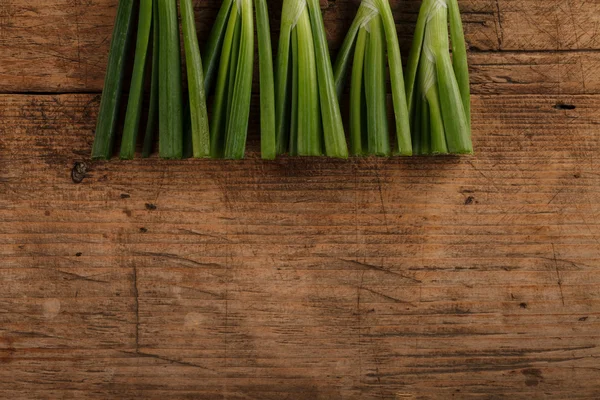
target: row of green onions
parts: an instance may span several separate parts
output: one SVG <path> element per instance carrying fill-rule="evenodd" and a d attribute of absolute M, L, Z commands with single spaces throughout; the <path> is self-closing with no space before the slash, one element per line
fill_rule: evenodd
<path fill-rule="evenodd" d="M 136 152 L 144 102 L 148 102 L 141 157 L 150 157 L 158 130 L 159 157 L 167 159 L 180 159 L 186 157 L 240 159 L 244 157 L 250 116 L 256 29 L 260 96 L 261 155 L 265 159 L 274 159 L 278 155 L 335 157 L 445 154 L 472 154 L 469 81 L 466 47 L 457 0 L 423 0 L 405 77 L 392 10 L 387 0 L 363 0 L 332 67 L 319 0 L 283 0 L 280 34 L 275 64 L 273 58 L 267 0 L 224 0 L 201 54 L 196 29 L 192 0 L 179 0 L 179 13 L 176 0 L 119 0 L 92 154 L 93 159 L 109 159 L 113 155 L 120 117 L 120 106 L 135 22 L 138 14 L 133 70 L 121 138 L 120 159 L 133 159 Z M 350 69 L 349 134 L 347 142 L 339 101 L 344 90 Z M 390 140 L 387 94 L 390 90 L 395 124 L 395 140 Z M 187 76 L 187 92 L 183 88 L 181 32 Z M 210 119 L 207 103 L 210 94 L 212 102 Z"/>

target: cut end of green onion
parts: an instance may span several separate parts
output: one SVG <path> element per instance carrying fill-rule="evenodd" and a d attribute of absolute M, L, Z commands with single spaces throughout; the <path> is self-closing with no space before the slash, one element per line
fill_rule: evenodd
<path fill-rule="evenodd" d="M 309 156 L 319 156 L 324 154 L 330 157 L 348 158 L 348 151 L 339 106 L 336 85 L 328 49 L 323 21 L 318 0 L 310 0 L 303 2 L 292 0 L 284 0 L 282 14 L 279 47 L 277 57 L 275 104 L 276 110 L 277 148 L 279 153 L 288 152 L 292 155 Z"/>
<path fill-rule="evenodd" d="M 467 57 L 461 20 L 457 0 L 446 0 L 447 7 L 443 6 L 437 1 L 425 0 L 420 11 L 412 50 L 409 59 L 407 82 L 409 108 L 415 140 L 415 154 L 473 154 L 470 121 L 470 98 Z M 450 53 L 449 35 L 452 40 L 452 57 Z"/>
<path fill-rule="evenodd" d="M 389 67 L 393 108 L 396 124 L 397 149 L 393 154 L 402 155 L 412 155 L 411 137 L 400 52 L 395 25 L 388 0 L 363 0 L 338 55 L 335 70 L 335 79 L 339 96 L 350 61 L 350 55 L 354 49 L 350 95 L 350 137 L 352 153 L 356 155 L 369 155 L 388 156 L 393 153 L 389 135 L 386 101 L 386 85 L 385 81 L 386 63 Z"/>

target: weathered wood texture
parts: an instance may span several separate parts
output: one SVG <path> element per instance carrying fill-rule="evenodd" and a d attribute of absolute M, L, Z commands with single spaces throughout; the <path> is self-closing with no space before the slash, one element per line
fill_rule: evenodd
<path fill-rule="evenodd" d="M 598 171 L 600 144 L 600 4 L 592 0 L 463 0 L 473 76 L 473 132 L 477 156 L 460 158 L 367 159 L 346 161 L 284 158 L 272 163 L 257 159 L 255 118 L 248 160 L 238 162 L 137 160 L 92 163 L 88 161 L 116 0 L 0 1 L 0 206 L 0 398 L 13 399 L 450 399 L 600 399 L 600 175 Z M 333 49 L 337 46 L 357 4 L 339 0 L 328 3 L 325 13 Z M 404 48 L 408 45 L 419 2 L 393 0 Z M 200 21 L 208 21 L 216 11 L 215 0 L 197 8 Z M 273 1 L 275 27 L 280 1 Z"/>

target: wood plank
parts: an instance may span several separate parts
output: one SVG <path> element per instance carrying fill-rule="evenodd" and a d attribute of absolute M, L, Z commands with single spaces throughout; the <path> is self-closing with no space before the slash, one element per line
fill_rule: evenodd
<path fill-rule="evenodd" d="M 96 94 L 62 95 L 0 95 L 0 293 L 0 397 L 72 398 L 323 399 L 512 398 L 598 398 L 600 326 L 600 204 L 597 156 L 600 149 L 600 96 L 559 93 L 553 96 L 475 95 L 473 101 L 475 157 L 314 160 L 283 158 L 271 163 L 258 160 L 256 121 L 252 122 L 248 160 L 229 162 L 198 160 L 171 161 L 149 160 L 90 162 L 89 155 L 99 98 Z M 86 163 L 82 179 L 72 179 L 74 163 Z M 556 104 L 574 105 L 564 110 Z"/>
<path fill-rule="evenodd" d="M 600 4 L 592 1 L 564 0 L 461 0 L 467 41 L 471 49 L 471 64 L 475 93 L 510 93 L 537 94 L 546 92 L 579 94 L 598 93 L 600 38 L 596 29 L 600 21 Z M 0 4 L 0 86 L 0 92 L 100 92 L 102 87 L 117 0 L 91 0 L 84 2 L 39 0 L 34 4 L 20 0 L 8 0 Z M 324 9 L 329 41 L 334 53 L 339 46 L 354 15 L 356 5 L 346 1 L 328 2 Z M 394 0 L 392 4 L 395 13 L 403 54 L 407 56 L 420 2 L 415 0 L 406 1 Z M 200 38 L 205 38 L 210 30 L 210 23 L 216 14 L 219 2 L 212 0 L 196 6 Z M 270 1 L 275 44 L 282 1 Z"/>

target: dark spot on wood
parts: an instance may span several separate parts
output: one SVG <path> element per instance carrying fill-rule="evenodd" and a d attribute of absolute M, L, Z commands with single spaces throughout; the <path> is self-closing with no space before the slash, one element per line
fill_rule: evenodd
<path fill-rule="evenodd" d="M 524 375 L 529 376 L 534 376 L 539 378 L 543 378 L 543 375 L 541 370 L 536 368 L 526 368 L 528 369 L 524 369 L 520 372 Z"/>
<path fill-rule="evenodd" d="M 528 307 L 527 303 L 523 302 L 519 304 L 520 308 L 525 309 Z"/>
<path fill-rule="evenodd" d="M 25 245 L 19 245 L 18 248 L 20 249 L 24 249 L 25 247 Z"/>
<path fill-rule="evenodd" d="M 147 233 L 148 231 L 148 229 L 144 227 L 142 227 L 139 229 L 141 233 Z"/>
<path fill-rule="evenodd" d="M 124 193 L 120 195 L 121 199 L 129 199 L 131 196 L 128 194 Z"/>
<path fill-rule="evenodd" d="M 78 184 L 82 182 L 85 178 L 87 176 L 88 168 L 86 164 L 82 162 L 76 162 L 73 167 L 71 171 L 71 178 L 74 183 Z"/>
<path fill-rule="evenodd" d="M 76 257 L 80 257 L 83 255 L 81 254 L 83 253 L 79 252 L 77 254 L 76 252 Z"/>
<path fill-rule="evenodd" d="M 47 209 L 44 213 L 45 216 L 50 216 L 51 214 L 52 213 L 48 210 Z"/>
<path fill-rule="evenodd" d="M 581 317 L 577 320 L 583 322 L 587 320 L 588 320 L 589 317 L 587 316 L 583 316 L 585 317 Z"/>
<path fill-rule="evenodd" d="M 582 176 L 578 173 L 577 173 L 572 176 L 576 179 L 578 179 Z"/>
<path fill-rule="evenodd" d="M 561 103 L 557 103 L 554 107 L 555 109 L 560 110 L 572 110 L 576 109 L 576 106 L 574 105 Z"/>
<path fill-rule="evenodd" d="M 470 205 L 474 203 L 474 199 L 475 200 L 473 196 L 469 196 L 465 201 L 464 205 Z"/>
<path fill-rule="evenodd" d="M 99 177 L 98 182 L 103 182 L 108 181 L 108 175 L 104 174 L 106 175 L 103 175 L 100 179 Z"/>
<path fill-rule="evenodd" d="M 543 375 L 541 370 L 536 368 L 528 368 L 521 371 L 521 373 L 526 377 L 525 384 L 528 386 L 536 386 L 541 382 L 539 381 L 543 381 Z"/>
<path fill-rule="evenodd" d="M 146 209 L 152 211 L 157 209 L 157 206 L 151 203 L 146 203 L 145 206 Z"/>
<path fill-rule="evenodd" d="M 5 363 L 9 363 L 13 361 L 13 356 L 16 351 L 15 347 L 13 346 L 14 342 L 14 339 L 10 337 L 0 337 L 0 342 L 3 346 L 0 349 L 0 364 Z"/>
<path fill-rule="evenodd" d="M 129 217 L 133 216 L 132 215 L 132 214 L 131 210 L 127 209 L 123 210 L 123 213 L 127 215 Z"/>

